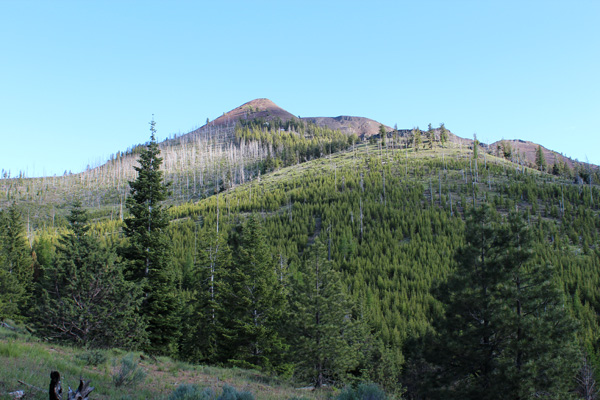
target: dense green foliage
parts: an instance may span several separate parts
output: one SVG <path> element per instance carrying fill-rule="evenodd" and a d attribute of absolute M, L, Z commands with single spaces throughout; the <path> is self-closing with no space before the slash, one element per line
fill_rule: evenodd
<path fill-rule="evenodd" d="M 240 120 L 235 130 L 235 137 L 237 141 L 253 141 L 269 148 L 269 152 L 264 161 L 260 164 L 263 173 L 284 166 L 288 166 L 340 151 L 357 142 L 359 138 L 354 134 L 349 136 L 341 132 L 294 119 L 283 122 L 277 118 L 268 122 L 262 119 L 255 119 L 250 121 Z"/>
<path fill-rule="evenodd" d="M 40 271 L 37 306 L 33 319 L 39 333 L 47 338 L 65 341 L 73 341 L 86 346 L 99 347 L 115 347 L 130 348 L 144 342 L 145 335 L 138 311 L 141 297 L 137 286 L 123 280 L 122 265 L 117 263 L 114 248 L 101 246 L 98 238 L 89 233 L 88 218 L 86 211 L 82 209 L 80 203 L 76 202 L 73 206 L 69 219 L 71 230 L 60 237 L 54 262 Z"/>
<path fill-rule="evenodd" d="M 571 388 L 579 359 L 575 343 L 575 323 L 563 306 L 564 300 L 552 279 L 552 271 L 548 266 L 532 265 L 533 238 L 521 215 L 511 212 L 506 223 L 499 223 L 499 217 L 489 205 L 469 211 L 465 235 L 466 243 L 457 253 L 457 270 L 440 290 L 443 300 L 447 305 L 444 317 L 434 323 L 437 333 L 430 350 L 432 363 L 437 366 L 434 389 L 440 398 L 519 399 L 535 398 L 541 395 L 565 399 Z"/>
<path fill-rule="evenodd" d="M 352 313 L 351 305 L 344 292 L 339 272 L 333 269 L 332 262 L 328 259 L 326 246 L 318 239 L 312 246 L 291 279 L 290 308 L 291 326 L 288 334 L 298 377 L 310 382 L 316 387 L 341 380 L 347 371 L 354 369 L 358 363 L 358 357 L 360 349 L 360 341 L 356 337 L 354 323 L 350 317 Z"/>
<path fill-rule="evenodd" d="M 33 275 L 33 262 L 29 245 L 25 236 L 25 230 L 21 214 L 14 202 L 7 211 L 0 211 L 0 321 L 6 319 L 14 319 L 18 320 L 28 313 L 29 299 L 31 295 Z"/>
<path fill-rule="evenodd" d="M 277 326 L 281 324 L 285 304 L 284 299 L 282 282 L 277 279 L 275 264 L 264 235 L 262 227 L 256 215 L 251 215 L 246 222 L 242 225 L 234 244 L 235 258 L 221 287 L 223 306 L 227 316 L 223 321 L 223 329 L 224 346 L 227 350 L 225 359 L 231 364 L 246 367 L 260 367 L 270 370 L 279 364 L 275 361 L 286 349 Z"/>

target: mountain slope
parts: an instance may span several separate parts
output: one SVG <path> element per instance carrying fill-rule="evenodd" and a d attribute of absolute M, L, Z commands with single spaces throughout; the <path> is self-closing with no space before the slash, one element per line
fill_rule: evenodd
<path fill-rule="evenodd" d="M 541 146 L 546 162 L 551 167 L 556 163 L 566 163 L 571 168 L 573 168 L 580 165 L 585 167 L 588 164 L 581 163 L 568 158 L 557 152 L 546 148 L 536 143 L 518 139 L 514 139 L 512 140 L 502 140 L 490 144 L 490 151 L 495 154 L 503 150 L 501 150 L 504 143 L 508 143 L 514 152 L 524 157 L 526 161 L 532 165 L 535 165 L 538 146 Z"/>
<path fill-rule="evenodd" d="M 525 212 L 538 240 L 538 262 L 557 266 L 556 282 L 565 293 L 565 306 L 585 327 L 581 342 L 596 350 L 600 329 L 596 316 L 600 307 L 597 291 L 600 280 L 599 220 L 600 196 L 598 188 L 572 184 L 569 180 L 532 170 L 504 159 L 480 152 L 477 160 L 469 147 L 450 144 L 444 149 L 434 142 L 431 150 L 427 141 L 417 149 L 391 140 L 349 146 L 341 151 L 326 153 L 327 146 L 321 146 L 322 155 L 305 162 L 280 165 L 288 148 L 273 152 L 274 142 L 286 137 L 301 140 L 300 132 L 259 129 L 262 139 L 251 139 L 249 143 L 264 141 L 271 163 L 256 158 L 256 165 L 228 164 L 228 156 L 221 159 L 225 165 L 213 167 L 215 175 L 205 177 L 208 189 L 200 200 L 173 206 L 171 210 L 172 221 L 168 229 L 173 245 L 173 263 L 182 282 L 193 282 L 194 269 L 203 265 L 194 262 L 202 241 L 196 239 L 218 232 L 235 240 L 236 227 L 251 213 L 258 214 L 268 236 L 265 240 L 281 277 L 294 274 L 310 246 L 318 240 L 330 246 L 333 266 L 344 276 L 344 287 L 358 303 L 357 310 L 377 336 L 394 366 L 410 368 L 411 348 L 406 343 L 417 343 L 432 327 L 431 322 L 441 318 L 443 307 L 435 295 L 435 287 L 453 272 L 453 254 L 464 243 L 463 214 L 472 205 L 488 202 L 504 217 L 511 211 Z M 95 228 L 109 240 L 119 241 L 120 221 L 107 221 L 106 215 Z M 255 172 L 253 179 L 227 187 L 220 187 L 229 173 L 236 176 L 241 165 L 244 173 Z M 190 190 L 185 179 L 194 175 L 171 175 L 176 190 Z M 369 376 L 376 376 L 380 362 L 367 363 L 360 370 L 372 369 Z M 180 141 L 181 148 L 193 142 Z M 396 375 L 391 378 L 394 384 L 399 380 Z"/>
<path fill-rule="evenodd" d="M 352 146 L 342 138 L 356 134 L 364 139 L 378 134 L 380 123 L 367 118 L 342 116 L 297 118 L 268 99 L 256 99 L 235 108 L 198 129 L 178 137 L 171 138 L 160 143 L 166 179 L 172 184 L 173 194 L 171 201 L 175 204 L 198 199 L 211 195 L 219 188 L 230 185 L 239 185 L 255 179 L 266 171 L 265 165 L 273 162 L 276 168 L 320 157 Z M 14 201 L 20 202 L 27 210 L 32 228 L 45 225 L 54 226 L 57 218 L 65 215 L 65 206 L 78 196 L 86 206 L 97 208 L 99 217 L 119 218 L 123 216 L 125 199 L 128 195 L 128 181 L 134 179 L 139 146 L 135 146 L 125 152 L 117 152 L 104 164 L 77 174 L 32 179 L 0 177 L 0 208 Z M 589 166 L 563 157 L 549 150 L 544 150 L 549 170 L 555 160 L 566 160 L 569 170 L 561 172 L 572 178 L 586 170 L 584 180 L 589 183 Z M 526 155 L 513 157 L 512 161 L 525 166 L 534 165 L 536 144 L 522 141 L 510 141 L 515 149 L 514 153 Z M 397 133 L 386 126 L 393 146 L 409 146 L 411 129 L 401 129 Z M 472 146 L 474 140 L 462 138 L 449 132 L 448 146 L 465 150 Z M 240 120 L 253 124 L 254 133 L 236 139 L 236 126 Z M 482 153 L 497 154 L 497 142 L 489 146 L 482 145 Z M 331 130 L 324 137 L 322 132 L 315 132 L 315 126 Z M 295 121 L 293 126 L 285 127 L 282 121 Z M 434 129 L 434 137 L 439 138 L 439 129 Z M 256 123 L 267 124 L 259 127 Z M 341 135 L 335 134 L 336 129 Z"/>

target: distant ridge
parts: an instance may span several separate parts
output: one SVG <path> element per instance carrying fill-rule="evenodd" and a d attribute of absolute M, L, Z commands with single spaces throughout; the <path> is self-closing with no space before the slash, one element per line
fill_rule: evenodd
<path fill-rule="evenodd" d="M 363 139 L 379 134 L 381 123 L 369 118 L 354 116 L 320 117 L 306 117 L 300 118 L 278 106 L 268 98 L 258 98 L 245 103 L 210 122 L 192 133 L 213 128 L 233 128 L 238 120 L 245 120 L 262 119 L 268 122 L 277 118 L 283 121 L 298 119 L 345 133 L 349 135 L 356 134 Z M 503 140 L 510 144 L 514 152 L 521 156 L 523 161 L 530 165 L 534 165 L 538 144 L 523 140 Z M 572 168 L 579 164 L 587 164 L 580 161 L 578 162 L 566 157 L 559 153 L 541 146 L 547 163 L 550 167 L 557 161 L 565 163 Z M 472 147 L 473 143 L 472 139 L 460 137 L 449 131 L 449 141 L 458 145 Z M 482 146 L 495 155 L 498 146 L 502 141 L 498 141 L 490 144 L 482 144 Z M 399 132 L 402 137 L 409 133 L 411 129 L 400 129 Z M 385 125 L 386 131 L 391 132 L 392 128 Z M 440 134 L 436 128 L 436 135 Z"/>
<path fill-rule="evenodd" d="M 320 126 L 323 126 L 349 134 L 355 133 L 360 137 L 368 137 L 379 133 L 380 126 L 382 124 L 374 120 L 368 118 L 351 116 L 339 116 L 337 117 L 312 117 L 302 118 L 303 120 L 308 121 Z M 391 131 L 392 128 L 384 125 L 387 131 Z"/>

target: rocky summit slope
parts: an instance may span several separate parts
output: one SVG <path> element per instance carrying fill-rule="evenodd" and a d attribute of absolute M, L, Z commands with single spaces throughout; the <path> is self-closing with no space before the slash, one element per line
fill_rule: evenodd
<path fill-rule="evenodd" d="M 210 122 L 206 127 L 221 127 L 234 125 L 239 120 L 244 120 L 263 119 L 267 122 L 277 118 L 283 121 L 294 119 L 298 119 L 335 130 L 338 130 L 349 135 L 354 133 L 361 137 L 368 137 L 378 134 L 381 123 L 368 118 L 353 116 L 321 117 L 308 117 L 300 118 L 278 106 L 270 100 L 265 98 L 260 98 L 248 102 L 226 113 Z M 385 126 L 389 132 L 392 128 Z"/>
<path fill-rule="evenodd" d="M 344 133 L 350 134 L 355 133 L 360 137 L 367 137 L 378 134 L 380 127 L 382 124 L 374 120 L 362 117 L 348 116 L 340 116 L 336 117 L 312 117 L 302 118 L 303 120 L 308 121 L 317 125 L 327 127 L 331 129 L 338 130 Z M 391 131 L 393 129 L 384 125 L 387 131 Z"/>
<path fill-rule="evenodd" d="M 283 109 L 278 106 L 270 100 L 265 98 L 260 98 L 248 102 L 226 113 L 209 123 L 210 126 L 228 126 L 235 123 L 239 120 L 265 119 L 263 120 L 268 121 L 278 118 L 284 121 L 296 118 L 294 115 Z"/>

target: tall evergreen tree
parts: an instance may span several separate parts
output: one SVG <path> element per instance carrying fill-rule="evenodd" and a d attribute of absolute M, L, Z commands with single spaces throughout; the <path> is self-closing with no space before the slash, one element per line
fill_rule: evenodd
<path fill-rule="evenodd" d="M 126 204 L 131 215 L 125 219 L 124 232 L 128 239 L 127 245 L 121 249 L 121 255 L 128 260 L 127 278 L 139 284 L 143 292 L 142 315 L 147 319 L 150 344 L 147 350 L 160 354 L 175 354 L 179 332 L 179 313 L 180 303 L 175 292 L 175 272 L 170 258 L 169 243 L 166 232 L 169 221 L 168 212 L 162 203 L 168 198 L 169 192 L 168 185 L 164 183 L 163 172 L 160 168 L 162 164 L 159 147 L 156 138 L 155 120 L 150 121 L 151 138 L 142 151 L 138 160 L 139 166 L 134 167 L 138 174 L 136 180 L 129 183 L 131 189 Z"/>
<path fill-rule="evenodd" d="M 7 211 L 0 211 L 0 320 L 7 318 L 18 320 L 23 320 L 28 312 L 29 299 L 32 291 L 33 267 L 33 262 L 30 249 L 25 234 L 25 229 L 20 212 L 14 202 Z"/>
<path fill-rule="evenodd" d="M 506 281 L 499 286 L 497 296 L 502 303 L 499 314 L 507 334 L 499 367 L 504 384 L 505 398 L 519 399 L 538 398 L 542 396 L 558 398 L 566 398 L 572 386 L 579 359 L 575 341 L 576 324 L 564 308 L 565 301 L 564 296 L 553 281 L 553 270 L 549 265 L 535 263 L 534 256 L 535 249 L 532 231 L 528 226 L 523 215 L 514 212 L 509 215 L 508 223 L 503 226 L 500 234 L 504 236 L 503 240 L 507 245 L 501 258 L 501 265 L 506 275 Z"/>
<path fill-rule="evenodd" d="M 547 169 L 547 165 L 545 157 L 543 150 L 539 144 L 536 150 L 536 156 L 535 160 L 537 168 L 541 171 L 546 171 Z"/>
<path fill-rule="evenodd" d="M 466 243 L 456 255 L 457 269 L 445 288 L 447 306 L 445 319 L 436 322 L 439 338 L 435 352 L 439 380 L 431 385 L 439 388 L 440 398 L 481 399 L 526 399 L 539 397 L 562 398 L 567 395 L 568 384 L 572 382 L 577 353 L 573 350 L 575 326 L 562 306 L 563 300 L 559 291 L 553 286 L 551 270 L 531 264 L 532 240 L 521 215 L 511 215 L 509 224 L 500 224 L 498 215 L 490 206 L 484 205 L 470 211 L 465 234 Z"/>
<path fill-rule="evenodd" d="M 232 266 L 232 256 L 231 251 L 224 235 L 201 229 L 198 239 L 198 249 L 193 273 L 192 294 L 189 299 L 184 324 L 184 334 L 181 349 L 181 356 L 191 361 L 203 363 L 215 363 L 219 361 L 225 344 L 222 339 L 223 329 L 223 323 L 227 318 L 229 312 L 224 303 L 223 285 L 227 282 L 227 273 Z"/>
<path fill-rule="evenodd" d="M 444 123 L 441 123 L 440 126 L 440 142 L 442 147 L 444 147 L 448 139 L 448 133 L 446 128 L 445 127 Z"/>
<path fill-rule="evenodd" d="M 386 129 L 384 125 L 380 125 L 379 130 L 379 134 L 381 138 L 381 142 L 384 147 L 386 144 L 387 137 L 387 133 Z"/>
<path fill-rule="evenodd" d="M 427 137 L 429 142 L 429 148 L 432 149 L 433 149 L 435 134 L 431 124 L 430 122 L 428 125 Z"/>
<path fill-rule="evenodd" d="M 89 233 L 88 218 L 86 211 L 81 208 L 81 203 L 76 201 L 68 218 L 70 231 L 59 239 L 55 264 L 47 267 L 42 271 L 40 297 L 35 322 L 41 334 L 51 338 L 66 341 L 73 341 L 83 345 L 97 347 L 135 347 L 139 342 L 144 340 L 143 323 L 141 326 L 137 312 L 140 301 L 136 286 L 124 280 L 121 268 L 115 261 L 116 257 L 114 250 L 102 248 L 97 239 Z"/>
<path fill-rule="evenodd" d="M 327 247 L 318 239 L 310 249 L 307 256 L 301 263 L 297 272 L 292 279 L 292 288 L 290 300 L 292 318 L 290 335 L 297 376 L 301 379 L 311 382 L 316 388 L 327 384 L 343 382 L 346 374 L 358 364 L 358 342 L 354 336 L 351 307 L 349 301 L 343 291 L 341 277 L 327 257 Z"/>
<path fill-rule="evenodd" d="M 242 227 L 239 244 L 235 250 L 235 260 L 227 274 L 226 283 L 223 288 L 224 302 L 227 312 L 223 333 L 225 341 L 222 354 L 228 363 L 240 366 L 262 368 L 266 370 L 286 368 L 281 362 L 283 354 L 287 348 L 279 331 L 285 304 L 282 284 L 277 278 L 275 261 L 270 253 L 260 221 L 256 215 L 251 215 Z"/>
<path fill-rule="evenodd" d="M 473 157 L 476 161 L 478 158 L 478 154 L 480 142 L 479 141 L 476 134 L 474 134 L 473 137 Z"/>
<path fill-rule="evenodd" d="M 443 300 L 448 303 L 445 319 L 436 321 L 439 338 L 444 341 L 437 344 L 442 348 L 436 349 L 435 356 L 441 363 L 441 373 L 438 377 L 440 380 L 430 386 L 443 389 L 441 398 L 476 398 L 481 395 L 491 399 L 499 394 L 490 391 L 493 387 L 498 355 L 497 350 L 502 340 L 493 321 L 497 314 L 496 304 L 492 296 L 497 282 L 501 281 L 498 275 L 502 272 L 499 265 L 500 251 L 503 245 L 495 234 L 497 227 L 498 217 L 490 207 L 484 206 L 478 209 L 472 209 L 467 221 L 466 236 L 466 244 L 457 254 L 457 269 L 442 292 L 446 295 Z"/>
<path fill-rule="evenodd" d="M 417 127 L 411 131 L 412 136 L 413 144 L 415 151 L 418 151 L 422 143 L 422 138 L 420 129 Z"/>
<path fill-rule="evenodd" d="M 502 150 L 502 154 L 505 159 L 510 160 L 512 159 L 513 151 L 512 146 L 509 142 L 502 140 L 501 142 Z"/>

